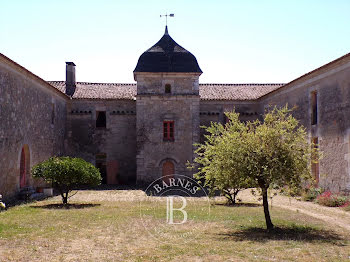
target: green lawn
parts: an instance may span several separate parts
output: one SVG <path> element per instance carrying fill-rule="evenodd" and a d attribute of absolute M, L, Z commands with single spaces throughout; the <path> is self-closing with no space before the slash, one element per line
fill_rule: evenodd
<path fill-rule="evenodd" d="M 350 248 L 349 233 L 326 224 L 319 220 L 297 213 L 273 207 L 271 211 L 273 221 L 280 229 L 266 234 L 262 206 L 244 204 L 234 207 L 217 204 L 210 206 L 210 215 L 208 215 L 208 202 L 202 199 L 189 199 L 196 204 L 188 207 L 189 222 L 179 226 L 169 225 L 165 227 L 166 207 L 155 209 L 165 199 L 155 198 L 147 200 L 141 191 L 130 191 L 107 190 L 105 191 L 81 191 L 71 199 L 72 206 L 68 209 L 60 208 L 58 197 L 47 200 L 14 207 L 5 212 L 0 212 L 0 261 L 350 261 Z"/>

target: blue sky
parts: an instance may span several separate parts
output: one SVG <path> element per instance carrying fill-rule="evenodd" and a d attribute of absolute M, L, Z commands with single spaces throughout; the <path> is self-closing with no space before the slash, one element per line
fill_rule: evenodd
<path fill-rule="evenodd" d="M 123 1 L 101 0 L 95 1 L 83 0 L 0 0 L 0 52 L 46 80 L 65 80 L 65 61 L 72 61 L 76 63 L 77 81 L 90 82 L 134 82 L 132 73 L 141 54 L 159 40 L 164 32 L 165 21 L 158 16 L 166 12 L 175 13 L 175 17 L 168 20 L 169 32 L 175 41 L 195 55 L 203 72 L 200 83 L 280 83 L 288 82 L 299 76 L 343 55 L 350 52 L 350 0 L 301 0 L 287 1 L 241 0 L 237 1 L 209 0 L 192 1 L 172 0 Z"/>

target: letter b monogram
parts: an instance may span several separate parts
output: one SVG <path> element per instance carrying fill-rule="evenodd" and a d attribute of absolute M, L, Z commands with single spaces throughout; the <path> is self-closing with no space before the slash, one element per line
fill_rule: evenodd
<path fill-rule="evenodd" d="M 187 220 L 187 212 L 183 209 L 186 207 L 187 203 L 186 199 L 184 197 L 180 196 L 168 196 L 167 199 L 167 223 L 170 224 L 182 224 L 186 222 Z M 180 211 L 183 215 L 183 220 L 180 222 L 174 222 L 174 220 L 173 216 L 174 210 Z M 174 198 L 178 198 L 182 200 L 182 204 L 181 208 L 174 208 Z"/>

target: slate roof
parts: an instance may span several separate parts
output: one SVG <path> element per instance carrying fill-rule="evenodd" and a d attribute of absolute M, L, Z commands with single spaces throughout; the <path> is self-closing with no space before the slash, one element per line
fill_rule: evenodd
<path fill-rule="evenodd" d="M 199 84 L 199 92 L 201 100 L 235 100 L 240 101 L 257 99 L 266 94 L 280 88 L 284 84 Z M 76 86 L 76 90 L 72 98 L 75 99 L 119 99 L 134 100 L 136 95 L 136 84 L 106 83 L 97 83 L 77 82 Z M 48 83 L 55 87 L 62 92 L 65 93 L 65 81 L 49 81 Z"/>
<path fill-rule="evenodd" d="M 136 67 L 134 72 L 181 72 L 202 73 L 202 72 L 194 55 L 176 43 L 170 36 L 166 26 L 165 33 L 161 39 L 157 43 L 142 54 L 139 59 Z"/>

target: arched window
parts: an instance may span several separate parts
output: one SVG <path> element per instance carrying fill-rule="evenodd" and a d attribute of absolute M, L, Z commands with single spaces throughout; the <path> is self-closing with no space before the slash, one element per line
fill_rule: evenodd
<path fill-rule="evenodd" d="M 170 94 L 171 92 L 171 85 L 170 84 L 166 84 L 165 87 L 165 92 L 166 94 Z"/>

